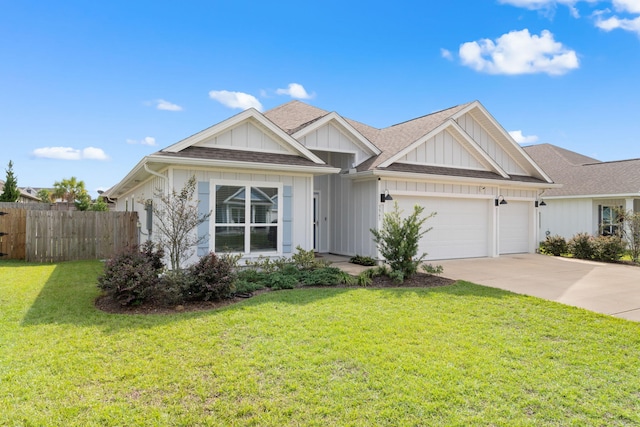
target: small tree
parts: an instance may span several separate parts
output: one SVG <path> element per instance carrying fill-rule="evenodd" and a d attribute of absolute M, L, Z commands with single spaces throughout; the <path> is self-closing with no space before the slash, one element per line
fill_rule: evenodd
<path fill-rule="evenodd" d="M 43 188 L 39 190 L 38 189 L 37 196 L 43 203 L 52 203 L 51 197 L 51 193 L 48 189 L 44 188 Z"/>
<path fill-rule="evenodd" d="M 3 191 L 0 195 L 0 202 L 15 202 L 19 200 L 20 192 L 17 186 L 17 177 L 14 176 L 13 168 L 13 164 L 11 159 L 8 164 L 8 168 L 6 170 L 6 178 Z"/>
<path fill-rule="evenodd" d="M 152 211 L 155 218 L 155 224 L 160 232 L 158 240 L 162 247 L 166 248 L 170 258 L 171 270 L 180 270 L 181 263 L 192 255 L 194 246 L 201 242 L 205 237 L 198 237 L 194 232 L 197 226 L 208 220 L 212 212 L 201 215 L 198 211 L 198 201 L 193 198 L 196 185 L 196 179 L 193 175 L 179 192 L 173 189 L 167 195 L 161 190 L 156 190 L 154 194 L 159 203 L 152 205 Z"/>
<path fill-rule="evenodd" d="M 416 273 L 419 265 L 427 255 L 426 252 L 417 257 L 420 239 L 432 228 L 422 229 L 425 222 L 437 214 L 433 212 L 425 217 L 421 217 L 425 207 L 415 205 L 412 214 L 403 219 L 402 215 L 403 211 L 399 209 L 398 202 L 394 202 L 394 211 L 385 214 L 381 230 L 370 229 L 380 252 L 392 269 L 393 275 L 402 281 Z"/>
<path fill-rule="evenodd" d="M 640 212 L 629 211 L 625 212 L 621 209 L 616 211 L 616 215 L 622 220 L 622 226 L 618 228 L 620 234 L 627 242 L 629 253 L 633 262 L 638 263 L 640 259 Z"/>

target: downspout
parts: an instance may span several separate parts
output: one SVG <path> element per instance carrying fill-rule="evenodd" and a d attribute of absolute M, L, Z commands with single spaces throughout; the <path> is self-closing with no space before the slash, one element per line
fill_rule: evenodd
<path fill-rule="evenodd" d="M 145 171 L 153 175 L 162 179 L 166 182 L 168 178 L 165 176 L 159 173 L 154 171 L 149 168 L 147 163 L 143 164 Z"/>

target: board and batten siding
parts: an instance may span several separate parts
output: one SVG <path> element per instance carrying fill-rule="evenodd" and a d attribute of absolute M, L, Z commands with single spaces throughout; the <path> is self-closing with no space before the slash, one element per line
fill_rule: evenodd
<path fill-rule="evenodd" d="M 485 170 L 481 163 L 469 153 L 469 151 L 458 142 L 449 131 L 445 130 L 430 138 L 408 153 L 401 159 L 397 162 L 436 165 L 450 167 L 455 167 L 477 169 Z"/>
<path fill-rule="evenodd" d="M 319 238 L 318 251 L 351 256 L 355 255 L 376 256 L 376 250 L 369 229 L 376 226 L 376 210 L 378 197 L 377 190 L 377 180 L 355 181 L 346 176 L 337 175 L 317 176 L 314 181 L 314 191 L 320 196 L 319 217 Z M 353 162 L 354 154 L 317 151 L 316 155 L 329 164 L 347 171 Z"/>
<path fill-rule="evenodd" d="M 329 123 L 302 137 L 299 141 L 307 148 L 314 151 L 320 151 L 342 153 L 352 153 L 355 157 L 354 161 L 356 165 L 370 157 L 371 155 L 357 145 L 353 140 L 334 125 Z M 350 163 L 346 168 L 353 167 Z"/>
<path fill-rule="evenodd" d="M 481 124 L 474 119 L 471 115 L 467 113 L 460 117 L 457 121 L 460 126 L 474 139 L 489 156 L 495 160 L 497 164 L 510 174 L 523 175 L 527 175 L 527 173 L 507 152 L 485 129 Z"/>
<path fill-rule="evenodd" d="M 195 146 L 217 148 L 250 149 L 267 152 L 280 153 L 286 153 L 290 152 L 286 148 L 276 141 L 275 136 L 257 124 L 250 122 L 244 122 L 220 134 L 195 144 Z"/>
<path fill-rule="evenodd" d="M 183 187 L 189 177 L 195 176 L 197 182 L 210 182 L 210 198 L 217 181 L 223 182 L 227 185 L 231 182 L 238 182 L 241 186 L 248 183 L 258 185 L 282 185 L 284 193 L 285 188 L 289 187 L 291 192 L 291 240 L 283 243 L 290 243 L 290 252 L 281 254 L 288 257 L 299 246 L 306 250 L 313 249 L 313 225 L 312 221 L 313 215 L 313 177 L 309 175 L 287 175 L 269 174 L 259 171 L 251 171 L 245 172 L 226 170 L 187 169 L 174 169 L 173 174 L 173 185 L 178 189 Z M 186 262 L 191 264 L 197 260 L 196 254 Z M 212 240 L 209 240 L 209 248 L 213 251 Z M 213 209 L 213 201 L 209 200 L 209 206 Z M 210 220 L 210 230 L 214 220 Z M 202 245 L 198 252 L 203 252 Z"/>
<path fill-rule="evenodd" d="M 569 239 L 578 233 L 585 232 L 592 234 L 596 232 L 596 227 L 597 217 L 594 218 L 593 199 L 545 199 L 546 206 L 539 208 L 540 220 L 540 238 L 544 239 L 547 234 L 553 236 L 558 235 L 563 237 Z"/>

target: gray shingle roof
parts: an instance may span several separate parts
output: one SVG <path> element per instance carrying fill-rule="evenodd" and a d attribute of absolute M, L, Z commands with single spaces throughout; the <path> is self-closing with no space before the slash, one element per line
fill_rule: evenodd
<path fill-rule="evenodd" d="M 634 159 L 605 162 L 564 149 L 551 144 L 538 144 L 523 148 L 544 171 L 558 184 L 563 184 L 562 188 L 549 189 L 545 192 L 545 196 L 616 195 L 640 194 L 640 159 Z"/>
<path fill-rule="evenodd" d="M 161 151 L 154 153 L 154 156 L 161 156 L 178 158 L 199 159 L 220 160 L 256 163 L 275 164 L 298 166 L 305 166 L 317 168 L 325 167 L 330 168 L 332 166 L 317 164 L 300 156 L 281 154 L 250 151 L 205 147 L 190 146 L 176 153 Z"/>
<path fill-rule="evenodd" d="M 546 183 L 546 181 L 533 177 L 527 176 L 511 175 L 508 179 L 494 172 L 490 171 L 433 166 L 398 163 L 392 163 L 389 167 L 379 169 L 384 170 L 400 172 L 407 172 L 434 175 L 451 176 L 485 179 L 534 183 Z"/>
<path fill-rule="evenodd" d="M 362 164 L 357 170 L 374 169 L 380 164 L 445 122 L 449 118 L 469 104 L 463 104 L 381 129 L 375 128 L 351 119 L 343 118 L 370 142 L 382 151 L 380 155 Z M 264 115 L 287 133 L 292 134 L 330 113 L 329 112 L 309 105 L 299 101 L 291 101 L 264 113 Z"/>

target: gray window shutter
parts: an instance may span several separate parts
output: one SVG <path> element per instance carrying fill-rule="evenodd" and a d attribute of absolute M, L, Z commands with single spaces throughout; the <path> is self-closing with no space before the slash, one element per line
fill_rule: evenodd
<path fill-rule="evenodd" d="M 293 199 L 292 186 L 283 186 L 283 234 L 282 249 L 283 253 L 292 253 L 292 215 Z"/>
<path fill-rule="evenodd" d="M 209 242 L 210 238 L 209 233 L 209 218 L 205 221 L 197 226 L 197 232 L 198 238 L 199 240 L 197 250 L 197 255 L 200 257 L 207 255 L 209 252 Z M 199 204 L 198 205 L 198 215 L 207 215 L 210 211 L 210 186 L 209 182 L 198 182 L 198 188 L 197 186 Z"/>

